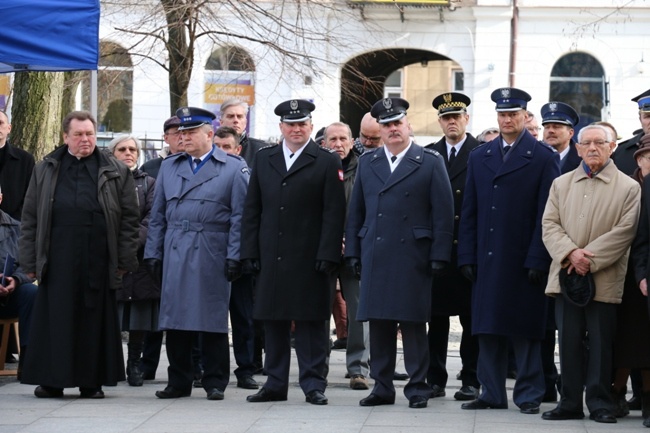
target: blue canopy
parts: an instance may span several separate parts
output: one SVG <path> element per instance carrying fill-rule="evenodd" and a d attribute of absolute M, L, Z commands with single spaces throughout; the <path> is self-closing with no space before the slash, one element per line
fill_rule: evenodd
<path fill-rule="evenodd" d="M 0 73 L 14 72 L 30 70 L 37 71 L 97 70 L 99 54 L 99 30 L 100 8 L 99 0 L 0 0 Z"/>

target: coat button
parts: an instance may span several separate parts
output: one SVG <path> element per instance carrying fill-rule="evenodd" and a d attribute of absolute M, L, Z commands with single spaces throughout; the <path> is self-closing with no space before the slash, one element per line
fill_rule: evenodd
<path fill-rule="evenodd" d="M 281 257 L 277 257 L 277 261 L 281 261 L 283 259 Z"/>
<path fill-rule="evenodd" d="M 280 209 L 282 211 L 285 209 L 284 206 L 281 206 Z"/>
<path fill-rule="evenodd" d="M 183 202 L 183 199 L 180 199 L 179 202 L 179 204 Z"/>
<path fill-rule="evenodd" d="M 457 220 L 459 220 L 459 216 L 457 215 L 455 215 L 454 219 Z"/>
<path fill-rule="evenodd" d="M 496 185 L 494 185 L 493 188 L 496 189 L 499 187 Z"/>
<path fill-rule="evenodd" d="M 381 240 L 381 237 L 377 237 L 376 240 L 379 241 Z"/>
<path fill-rule="evenodd" d="M 411 194 L 409 192 L 405 192 L 405 196 L 407 197 Z"/>
<path fill-rule="evenodd" d="M 495 230 L 492 228 L 490 228 L 489 231 L 492 232 Z"/>
<path fill-rule="evenodd" d="M 407 220 L 407 215 L 404 215 L 403 218 L 403 220 Z"/>
<path fill-rule="evenodd" d="M 378 216 L 379 217 L 381 218 L 383 215 L 382 213 L 379 213 Z"/>
<path fill-rule="evenodd" d="M 403 243 L 405 242 L 405 239 L 401 238 L 403 239 L 400 239 L 400 242 Z"/>
<path fill-rule="evenodd" d="M 494 206 L 491 207 L 492 210 L 496 210 L 496 207 Z"/>
<path fill-rule="evenodd" d="M 459 244 L 458 243 L 458 240 L 454 240 L 453 243 L 455 245 Z"/>
<path fill-rule="evenodd" d="M 286 186 L 287 184 L 288 183 L 284 182 L 283 181 L 282 186 Z"/>
<path fill-rule="evenodd" d="M 491 256 L 492 254 L 491 250 L 489 253 L 488 251 L 488 256 Z"/>
<path fill-rule="evenodd" d="M 281 236 L 284 234 L 281 232 L 279 232 L 278 235 Z"/>
<path fill-rule="evenodd" d="M 454 192 L 458 195 L 462 194 L 461 193 L 461 190 L 457 190 Z"/>
<path fill-rule="evenodd" d="M 201 199 L 200 204 L 204 204 L 204 200 L 202 200 Z"/>

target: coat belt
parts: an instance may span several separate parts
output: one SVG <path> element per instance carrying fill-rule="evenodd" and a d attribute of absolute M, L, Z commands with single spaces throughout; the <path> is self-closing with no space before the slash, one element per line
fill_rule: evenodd
<path fill-rule="evenodd" d="M 186 220 L 179 221 L 168 223 L 168 228 L 179 229 L 183 231 L 194 231 L 198 232 L 202 231 L 217 232 L 229 232 L 230 228 L 230 224 L 228 223 L 211 222 L 205 223 L 197 222 Z"/>

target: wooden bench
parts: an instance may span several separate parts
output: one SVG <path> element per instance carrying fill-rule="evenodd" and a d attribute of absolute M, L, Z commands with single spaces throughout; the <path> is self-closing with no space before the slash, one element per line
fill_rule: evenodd
<path fill-rule="evenodd" d="M 9 343 L 10 331 L 13 329 L 16 341 L 19 342 L 18 325 L 18 318 L 12 318 L 8 319 L 0 319 L 0 327 L 1 331 L 0 338 L 0 376 L 9 376 L 17 374 L 17 370 L 13 369 L 9 370 L 5 370 L 5 364 Z M 19 343 L 17 347 L 21 347 Z"/>

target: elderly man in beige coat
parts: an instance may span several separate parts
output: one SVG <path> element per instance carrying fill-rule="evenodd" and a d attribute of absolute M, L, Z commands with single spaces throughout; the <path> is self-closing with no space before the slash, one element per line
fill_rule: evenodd
<path fill-rule="evenodd" d="M 610 396 L 612 343 L 616 324 L 616 305 L 621 302 L 630 246 L 635 235 L 640 205 L 640 188 L 637 182 L 618 170 L 610 158 L 615 145 L 610 131 L 601 126 L 587 126 L 580 131 L 577 146 L 582 162 L 576 169 L 558 178 L 553 182 L 542 221 L 544 243 L 553 259 L 546 291 L 547 295 L 556 297 L 555 312 L 559 334 L 560 360 L 562 375 L 562 398 L 556 408 L 543 414 L 542 418 L 548 420 L 580 419 L 584 417 L 582 390 L 586 389 L 586 403 L 592 420 L 605 423 L 616 423 Z M 582 276 L 592 273 L 596 295 L 583 307 L 576 306 L 561 295 L 559 276 L 560 268 L 566 268 L 569 274 L 576 273 Z M 583 340 L 589 335 L 589 354 L 583 350 Z M 587 357 L 587 368 L 584 372 L 584 357 Z"/>

